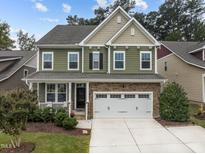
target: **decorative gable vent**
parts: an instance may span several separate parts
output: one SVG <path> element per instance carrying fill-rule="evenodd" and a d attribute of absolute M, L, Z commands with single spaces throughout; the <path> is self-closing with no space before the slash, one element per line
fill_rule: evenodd
<path fill-rule="evenodd" d="M 133 26 L 131 29 L 131 36 L 134 36 L 135 34 L 135 30 Z"/>
<path fill-rule="evenodd" d="M 119 25 L 122 21 L 122 19 L 120 15 L 118 16 L 117 17 L 117 22 Z"/>

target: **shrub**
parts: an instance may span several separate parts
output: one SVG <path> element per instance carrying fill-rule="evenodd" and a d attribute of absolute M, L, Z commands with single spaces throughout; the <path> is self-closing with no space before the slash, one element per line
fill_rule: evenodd
<path fill-rule="evenodd" d="M 33 111 L 36 107 L 37 101 L 37 95 L 34 93 L 30 91 L 18 89 L 19 90 L 14 90 L 3 92 L 0 93 L 0 132 L 10 135 L 11 145 L 12 143 L 13 148 L 17 148 L 20 147 L 22 130 L 25 129 L 29 113 L 29 112 Z"/>
<path fill-rule="evenodd" d="M 28 120 L 28 121 L 33 122 L 43 122 L 44 120 L 42 115 L 43 113 L 42 109 L 38 109 L 34 110 L 34 111 L 29 113 Z"/>
<path fill-rule="evenodd" d="M 58 114 L 60 112 L 67 113 L 66 109 L 62 108 L 59 108 L 57 111 Z"/>
<path fill-rule="evenodd" d="M 55 116 L 55 120 L 54 121 L 56 125 L 61 127 L 62 125 L 63 127 L 63 123 L 64 119 L 68 117 L 67 113 L 65 112 L 57 112 Z"/>
<path fill-rule="evenodd" d="M 167 84 L 160 96 L 160 115 L 162 119 L 167 120 L 173 121 L 184 122 L 188 120 L 189 118 L 188 100 L 187 95 L 184 89 L 178 84 L 174 82 Z"/>
<path fill-rule="evenodd" d="M 54 120 L 56 110 L 55 109 L 50 107 L 47 107 L 43 109 L 42 113 L 42 117 L 44 122 L 53 122 Z"/>
<path fill-rule="evenodd" d="M 66 129 L 74 129 L 78 123 L 78 121 L 74 118 L 70 118 L 68 117 L 64 119 L 63 122 L 63 127 Z"/>

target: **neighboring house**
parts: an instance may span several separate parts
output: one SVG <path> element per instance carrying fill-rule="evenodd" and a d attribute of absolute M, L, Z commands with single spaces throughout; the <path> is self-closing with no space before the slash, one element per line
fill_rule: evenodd
<path fill-rule="evenodd" d="M 36 52 L 32 51 L 0 51 L 0 91 L 17 89 L 22 88 L 28 88 L 28 85 L 21 79 L 36 71 Z"/>
<path fill-rule="evenodd" d="M 193 101 L 200 102 L 205 102 L 205 88 L 204 84 L 205 84 L 204 80 L 205 76 L 205 42 L 164 42 L 166 41 L 160 43 L 162 43 L 161 49 L 159 49 L 158 54 L 158 69 L 159 73 L 170 81 L 174 81 L 178 83 L 184 87 L 186 92 L 188 93 L 188 98 Z"/>
<path fill-rule="evenodd" d="M 39 49 L 38 56 L 38 63 L 37 72 L 29 76 L 26 81 L 33 85 L 37 85 L 39 100 L 39 105 L 42 107 L 48 106 L 59 107 L 68 107 L 70 113 L 72 111 L 78 114 L 83 114 L 85 118 L 118 118 L 122 117 L 133 118 L 150 118 L 159 116 L 159 103 L 158 99 L 160 92 L 161 83 L 164 83 L 165 79 L 160 76 L 157 71 L 157 48 L 160 44 L 133 18 L 132 18 L 120 7 L 119 7 L 111 14 L 98 26 L 80 26 L 58 25 L 36 43 Z"/>

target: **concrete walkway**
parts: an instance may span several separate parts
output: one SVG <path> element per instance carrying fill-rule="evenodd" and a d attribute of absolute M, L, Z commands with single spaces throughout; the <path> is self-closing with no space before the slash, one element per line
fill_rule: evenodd
<path fill-rule="evenodd" d="M 124 152 L 131 153 L 137 153 L 142 152 L 147 153 L 151 152 L 156 153 L 154 152 L 164 153 L 168 152 L 171 153 L 175 152 L 179 153 L 184 152 L 184 153 L 197 152 L 205 152 L 205 129 L 197 126 L 175 127 L 165 128 L 158 123 L 158 122 L 153 119 L 109 119 L 95 119 L 92 123 L 92 130 L 90 146 L 90 152 L 93 153 L 126 153 Z"/>

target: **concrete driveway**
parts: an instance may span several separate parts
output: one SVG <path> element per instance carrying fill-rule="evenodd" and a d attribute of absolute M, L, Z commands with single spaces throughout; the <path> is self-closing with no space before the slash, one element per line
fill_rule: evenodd
<path fill-rule="evenodd" d="M 166 128 L 162 126 L 156 121 L 153 119 L 109 119 L 95 119 L 92 123 L 92 130 L 90 146 L 90 153 L 108 153 L 106 152 L 114 153 L 135 153 L 142 152 L 146 153 L 153 152 L 153 153 L 157 152 L 161 153 L 166 152 L 172 153 L 175 152 L 179 153 L 184 152 L 182 153 L 197 152 L 205 152 L 205 129 L 197 126 L 176 127 L 172 127 Z"/>

